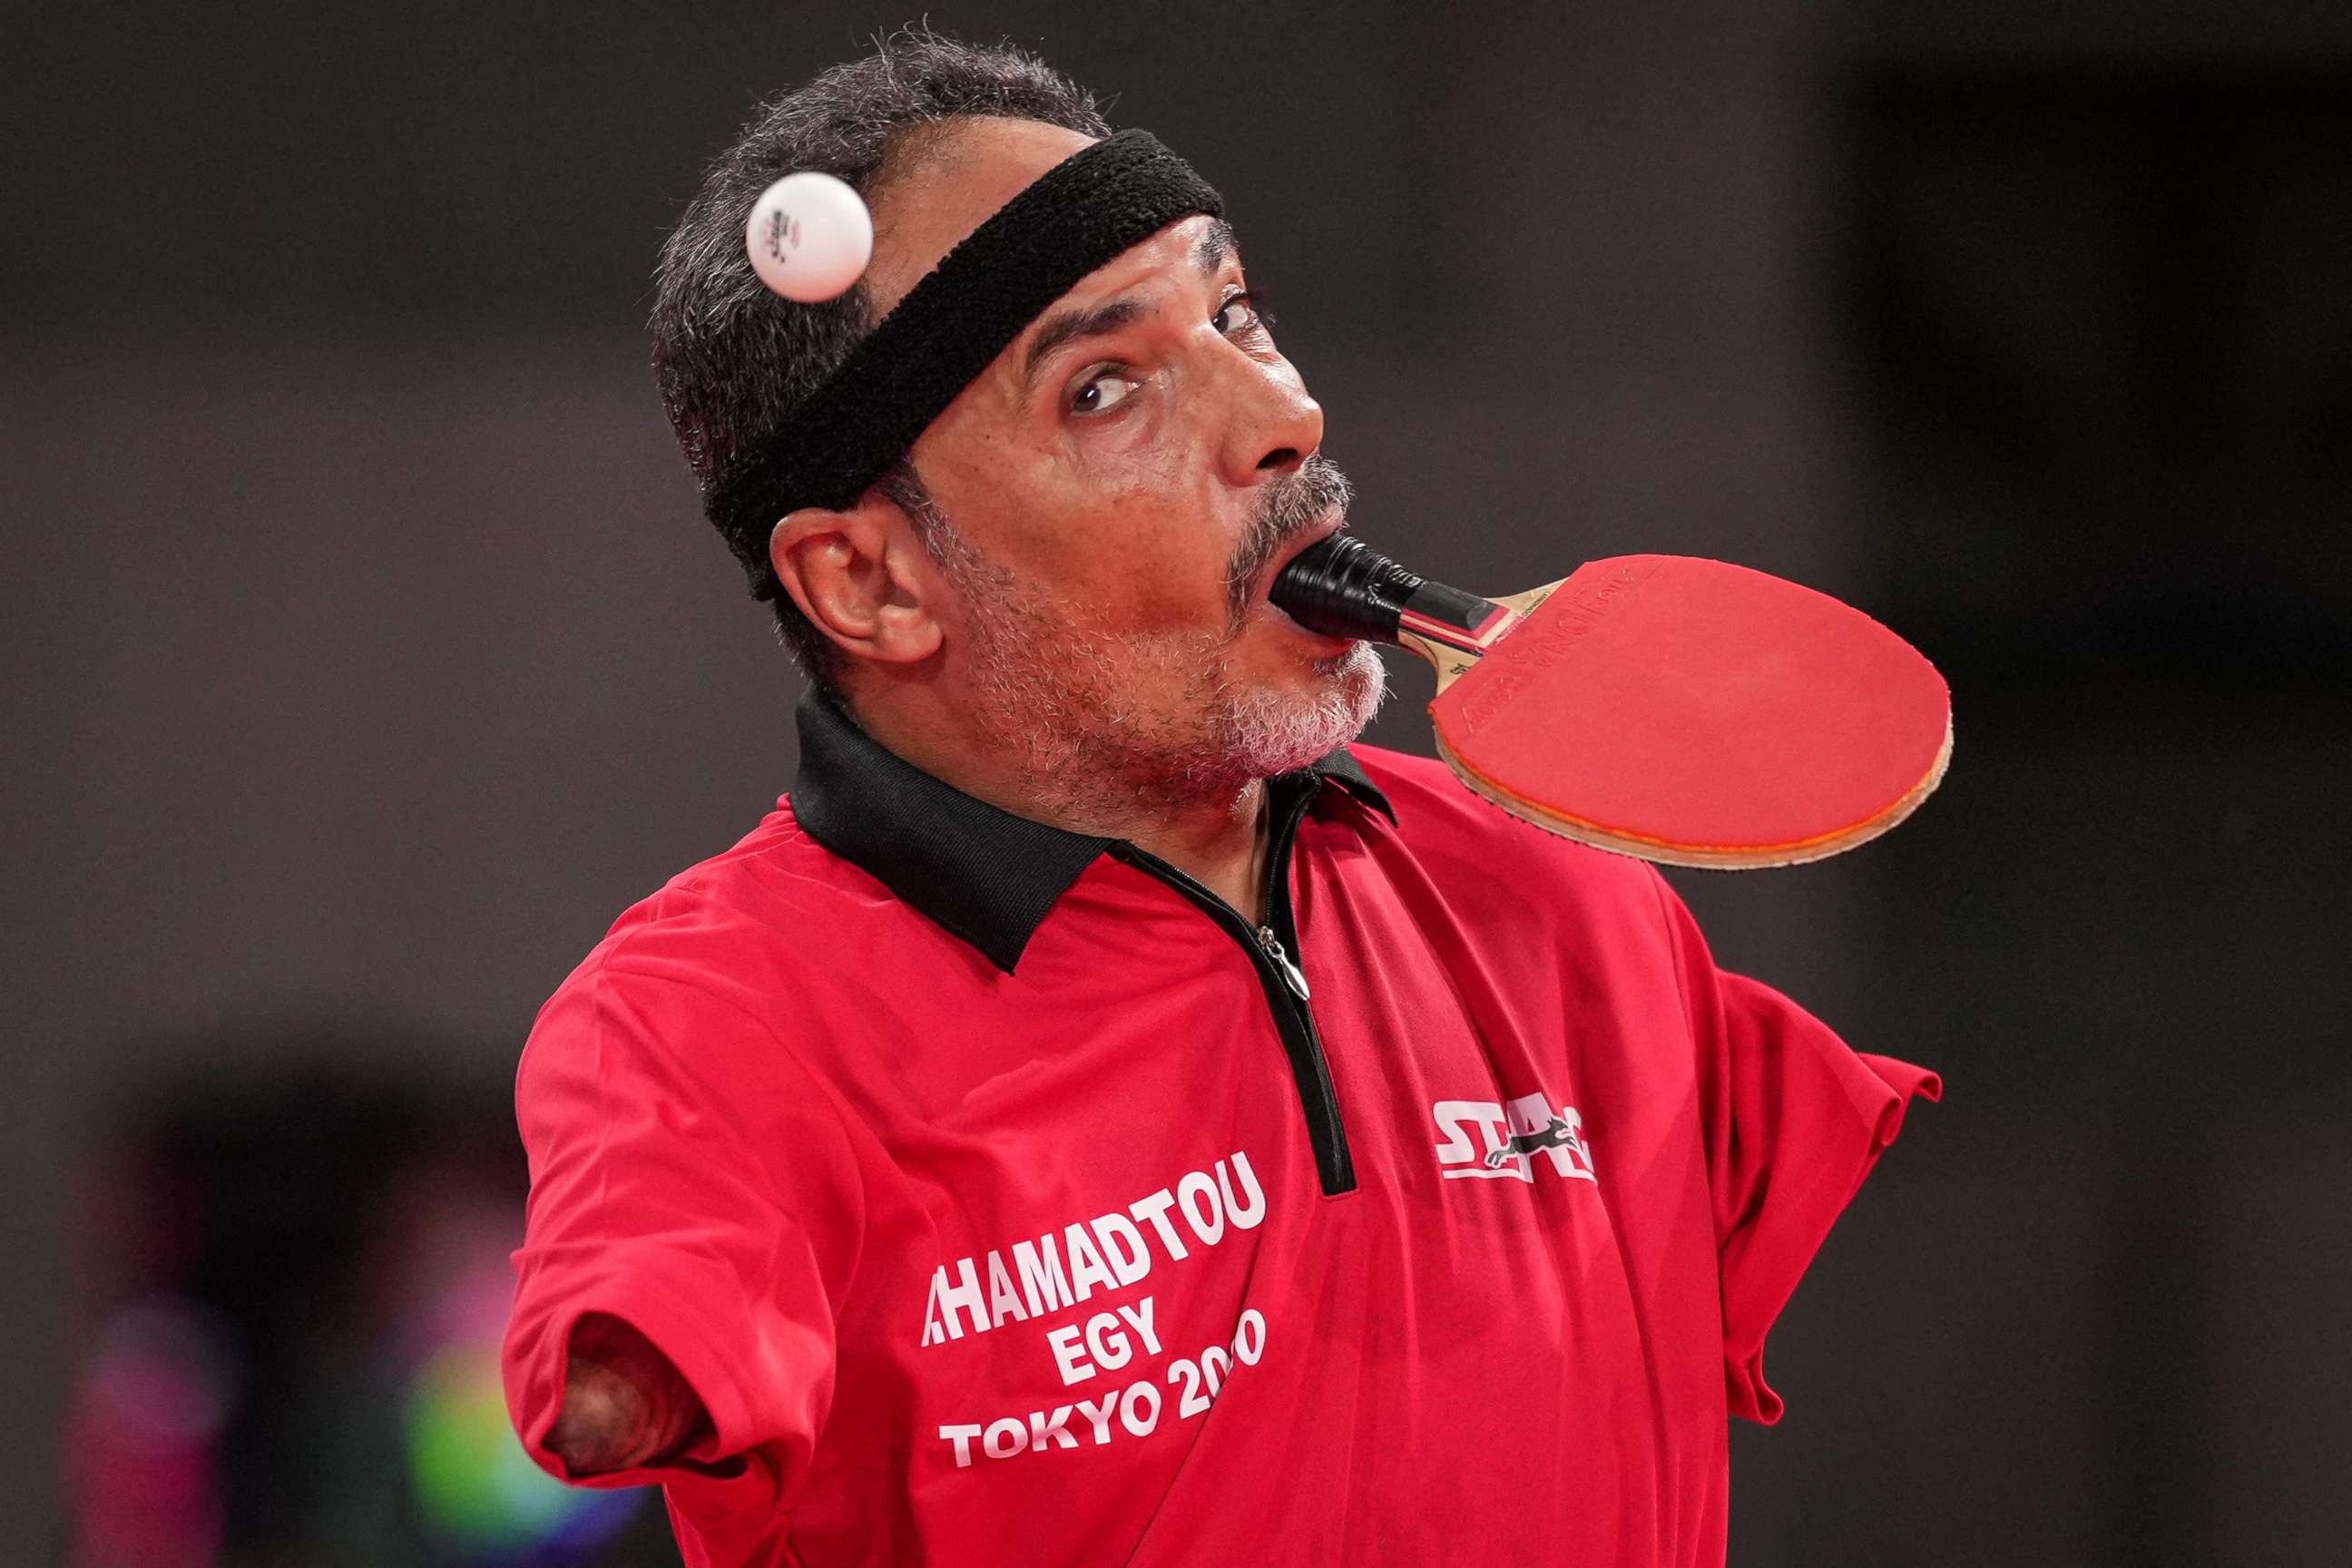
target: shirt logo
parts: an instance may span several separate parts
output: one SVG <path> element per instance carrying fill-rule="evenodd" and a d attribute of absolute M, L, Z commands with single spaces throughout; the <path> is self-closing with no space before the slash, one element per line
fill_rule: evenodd
<path fill-rule="evenodd" d="M 1560 1106 L 1556 1112 L 1545 1095 L 1534 1094 L 1508 1101 L 1443 1100 L 1433 1105 L 1433 1121 L 1442 1138 L 1435 1147 L 1443 1178 L 1512 1178 L 1533 1184 L 1538 1154 L 1559 1176 L 1597 1183 L 1590 1145 L 1582 1132 L 1580 1113 L 1572 1106 Z"/>

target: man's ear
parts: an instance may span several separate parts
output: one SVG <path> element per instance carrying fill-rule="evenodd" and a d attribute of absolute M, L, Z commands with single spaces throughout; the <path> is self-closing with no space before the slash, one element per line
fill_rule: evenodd
<path fill-rule="evenodd" d="M 806 618 L 851 657 L 884 663 L 914 663 L 929 658 L 940 647 L 944 634 L 928 602 L 929 584 L 919 564 L 922 552 L 901 512 L 877 490 L 870 490 L 854 508 L 839 511 L 811 508 L 787 514 L 772 530 L 769 548 L 771 563 L 783 588 Z"/>

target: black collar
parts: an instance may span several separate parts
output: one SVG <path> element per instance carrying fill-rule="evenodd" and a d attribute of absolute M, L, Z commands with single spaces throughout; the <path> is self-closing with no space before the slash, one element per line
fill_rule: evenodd
<path fill-rule="evenodd" d="M 895 894 L 1011 973 L 1030 938 L 1070 885 L 1116 840 L 1082 835 L 1016 816 L 956 789 L 898 757 L 869 737 L 833 702 L 813 689 L 797 710 L 800 766 L 790 797 L 795 817 L 817 843 L 871 874 Z M 1282 776 L 1292 787 L 1328 780 L 1394 819 L 1393 807 L 1343 746 L 1299 773 Z"/>

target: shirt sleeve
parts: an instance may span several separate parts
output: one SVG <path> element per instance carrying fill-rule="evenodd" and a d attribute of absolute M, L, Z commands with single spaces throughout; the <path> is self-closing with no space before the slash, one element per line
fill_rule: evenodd
<path fill-rule="evenodd" d="M 1941 1082 L 1935 1073 L 1893 1058 L 1853 1051 L 1823 1024 L 1765 984 L 1717 968 L 1694 919 L 1661 877 L 1657 883 L 1666 908 L 1695 1045 L 1719 1266 L 1727 1398 L 1730 1413 L 1768 1426 L 1780 1420 L 1784 1402 L 1764 1381 L 1762 1363 L 1766 1336 L 1835 1222 L 1899 1131 L 1913 1096 L 1939 1100 Z"/>
<path fill-rule="evenodd" d="M 531 1458 L 559 1479 L 610 1487 L 660 1481 L 743 1489 L 743 1500 L 789 1507 L 834 1394 L 835 1309 L 855 1262 L 864 1205 L 845 1123 L 830 1099 L 755 1015 L 688 982 L 608 957 L 577 973 L 541 1012 L 519 1069 L 516 1110 L 532 1180 L 502 1363 L 509 1414 Z M 546 1446 L 562 1405 L 567 1344 L 579 1317 L 604 1312 L 635 1327 L 678 1369 L 709 1414 L 709 1434 L 668 1467 L 576 1478 Z"/>

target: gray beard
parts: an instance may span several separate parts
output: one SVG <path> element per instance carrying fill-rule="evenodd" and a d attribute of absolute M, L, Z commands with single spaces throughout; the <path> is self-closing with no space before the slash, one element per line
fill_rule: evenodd
<path fill-rule="evenodd" d="M 926 546 L 959 590 L 972 641 L 975 709 L 970 719 L 982 739 L 1017 763 L 1026 795 L 1057 822 L 1106 824 L 1202 806 L 1231 807 L 1257 782 L 1308 765 L 1361 732 L 1386 695 L 1386 668 L 1368 643 L 1317 663 L 1318 683 L 1304 693 L 1278 693 L 1241 682 L 1229 657 L 1247 624 L 1248 605 L 1237 597 L 1234 620 L 1223 634 L 1131 634 L 1073 623 L 1037 600 L 1015 578 L 974 550 L 933 508 L 923 530 Z M 1150 711 L 1133 700 L 1139 685 L 1182 692 L 1171 711 Z"/>

